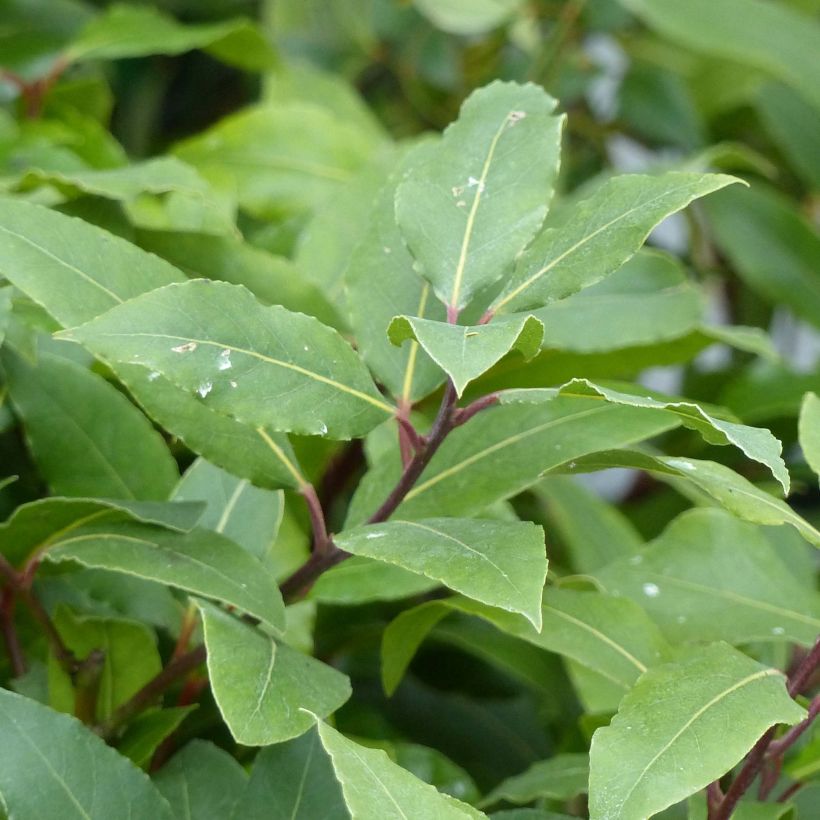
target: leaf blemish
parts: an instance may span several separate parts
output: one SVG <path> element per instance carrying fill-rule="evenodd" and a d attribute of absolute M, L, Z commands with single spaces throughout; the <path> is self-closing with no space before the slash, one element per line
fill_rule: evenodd
<path fill-rule="evenodd" d="M 643 593 L 648 597 L 652 598 L 657 597 L 660 593 L 660 589 L 657 584 L 649 582 L 643 584 L 642 589 Z"/>
<path fill-rule="evenodd" d="M 196 392 L 197 392 L 201 398 L 205 398 L 213 389 L 213 384 L 209 381 L 201 383 Z"/>
<path fill-rule="evenodd" d="M 232 364 L 230 360 L 231 351 L 229 349 L 225 349 L 221 351 L 218 357 L 218 365 L 217 363 L 218 370 L 223 371 L 231 368 Z"/>
<path fill-rule="evenodd" d="M 183 353 L 192 352 L 196 350 L 197 346 L 197 342 L 190 342 L 171 348 L 172 352 Z"/>

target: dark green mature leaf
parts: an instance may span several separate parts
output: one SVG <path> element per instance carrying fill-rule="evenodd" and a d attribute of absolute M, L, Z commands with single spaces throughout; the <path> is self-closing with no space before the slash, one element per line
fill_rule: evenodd
<path fill-rule="evenodd" d="M 216 533 L 205 530 L 194 530 L 189 533 L 177 533 L 140 523 L 120 522 L 110 525 L 106 522 L 87 523 L 51 538 L 44 556 L 49 562 L 74 561 L 86 566 L 116 571 L 161 582 L 193 593 L 222 601 L 260 619 L 280 635 L 285 629 L 284 607 L 275 577 L 264 565 L 235 543 Z"/>
<path fill-rule="evenodd" d="M 495 501 L 513 496 L 535 483 L 547 471 L 571 459 L 612 446 L 615 440 L 627 443 L 649 438 L 677 425 L 677 420 L 666 411 L 611 405 L 589 398 L 562 397 L 540 404 L 520 403 L 491 407 L 451 434 L 433 458 L 417 484 L 408 494 L 398 513 L 403 518 L 419 518 L 437 516 L 465 516 L 479 513 Z M 383 459 L 364 478 L 354 499 L 349 516 L 349 526 L 363 522 L 381 503 L 387 487 L 392 486 L 400 473 L 399 461 Z"/>
<path fill-rule="evenodd" d="M 566 297 L 599 281 L 619 268 L 642 246 L 652 229 L 671 214 L 680 210 L 696 199 L 738 181 L 727 175 L 670 172 L 654 176 L 633 174 L 612 177 L 572 208 L 562 209 L 545 222 L 544 229 L 517 261 L 515 271 L 492 306 L 493 312 L 517 312 Z"/>
<path fill-rule="evenodd" d="M 654 398 L 621 391 L 595 384 L 586 379 L 574 379 L 556 390 L 537 390 L 511 391 L 502 395 L 502 401 L 549 401 L 553 395 L 580 397 L 597 397 L 607 402 L 656 410 L 666 410 L 679 417 L 683 425 L 699 432 L 708 443 L 722 445 L 732 444 L 740 449 L 746 456 L 767 466 L 783 488 L 784 492 L 788 494 L 790 482 L 789 474 L 781 456 L 782 444 L 768 430 L 751 427 L 723 420 L 710 415 L 695 403 Z"/>
<path fill-rule="evenodd" d="M 450 376 L 460 397 L 468 383 L 484 373 L 510 351 L 517 350 L 527 359 L 532 358 L 540 348 L 545 326 L 536 318 L 532 316 L 513 317 L 506 321 L 476 326 L 465 326 L 398 315 L 392 320 L 388 329 L 389 338 L 393 344 L 399 346 L 408 339 L 417 341 L 428 355 Z"/>
<path fill-rule="evenodd" d="M 789 84 L 820 108 L 820 70 L 811 55 L 820 51 L 820 27 L 814 19 L 782 4 L 758 0 L 726 0 L 717 4 L 707 0 L 690 0 L 685 6 L 673 0 L 620 0 L 621 3 L 662 34 L 689 48 L 763 70 Z"/>
<path fill-rule="evenodd" d="M 130 759 L 133 763 L 141 768 L 147 768 L 157 747 L 179 727 L 182 722 L 197 706 L 190 706 L 148 710 L 129 723 L 117 744 L 117 749 L 120 754 Z"/>
<path fill-rule="evenodd" d="M 62 337 L 79 341 L 107 360 L 147 367 L 165 376 L 182 389 L 195 393 L 210 407 L 247 424 L 295 432 L 343 438 L 364 434 L 391 415 L 393 409 L 382 399 L 360 359 L 338 333 L 310 317 L 275 306 L 264 307 L 245 288 L 206 280 L 197 280 L 161 288 L 123 304 L 85 325 L 63 332 Z"/>
<path fill-rule="evenodd" d="M 256 628 L 243 623 L 222 610 L 203 602 L 198 602 L 203 621 L 209 674 L 215 699 L 226 723 L 236 741 L 245 745 L 266 745 L 291 739 L 305 733 L 314 723 L 314 715 L 326 716 L 336 710 L 349 698 L 351 691 L 347 677 L 328 666 L 283 644 L 279 644 Z"/>
<path fill-rule="evenodd" d="M 820 476 L 820 399 L 815 393 L 807 393 L 802 404 L 799 420 L 799 435 L 800 443 L 805 459 L 814 472 Z"/>
<path fill-rule="evenodd" d="M 178 468 L 165 443 L 145 416 L 116 389 L 102 378 L 67 359 L 40 353 L 36 364 L 31 364 L 22 357 L 4 350 L 1 363 L 6 375 L 11 399 L 24 425 L 29 446 L 43 476 L 54 494 L 73 496 L 96 496 L 131 499 L 165 499 L 178 478 Z"/>
<path fill-rule="evenodd" d="M 592 741 L 590 764 L 590 810 L 592 817 L 616 817 L 620 820 L 641 820 L 694 793 L 731 770 L 767 728 L 778 723 L 796 724 L 806 713 L 788 696 L 783 675 L 776 669 L 765 667 L 723 643 L 690 649 L 676 661 L 649 670 L 626 696 L 610 726 L 597 730 Z"/>
<path fill-rule="evenodd" d="M 820 594 L 798 582 L 760 530 L 718 509 L 696 509 L 685 513 L 673 521 L 662 534 L 643 551 L 628 559 L 623 559 L 597 572 L 596 576 L 611 594 L 628 597 L 644 607 L 672 641 L 724 640 L 731 643 L 787 639 L 810 647 L 820 631 Z"/>
<path fill-rule="evenodd" d="M 0 799 L 11 815 L 26 820 L 51 816 L 84 820 L 107 820 L 114 817 L 141 816 L 159 820 L 172 820 L 173 816 L 167 803 L 156 790 L 147 776 L 111 748 L 74 718 L 59 714 L 28 698 L 0 689 L 0 727 L 5 741 L 0 746 Z"/>
<path fill-rule="evenodd" d="M 506 522 L 486 520 L 437 518 L 418 521 L 392 520 L 388 522 L 345 531 L 335 537 L 335 543 L 345 551 L 391 563 L 438 581 L 455 590 L 484 603 L 524 615 L 539 631 L 541 626 L 541 597 L 547 571 L 543 529 L 528 522 Z"/>
<path fill-rule="evenodd" d="M 225 62 L 256 71 L 273 67 L 275 60 L 274 52 L 260 31 L 249 20 L 237 19 L 217 23 L 184 26 L 154 8 L 122 4 L 115 4 L 104 14 L 92 20 L 74 41 L 66 54 L 70 61 L 107 60 L 138 57 L 156 54 L 174 55 L 195 49 L 204 49 Z"/>
<path fill-rule="evenodd" d="M 534 235 L 544 219 L 557 173 L 563 118 L 551 115 L 557 103 L 537 86 L 495 82 L 473 93 L 462 106 L 459 119 L 446 130 L 440 144 L 416 165 L 396 191 L 396 219 L 408 246 L 415 259 L 419 271 L 432 285 L 439 299 L 456 311 L 464 307 L 478 290 L 495 282 Z"/>
<path fill-rule="evenodd" d="M 165 797 L 172 809 L 177 820 L 223 820 L 230 818 L 243 793 L 249 778 L 237 760 L 220 748 L 204 740 L 193 740 L 173 756 L 154 777 L 154 782 L 159 792 Z"/>
<path fill-rule="evenodd" d="M 352 817 L 361 820 L 407 820 L 410 816 L 416 820 L 465 820 L 484 817 L 481 813 L 466 804 L 439 792 L 432 786 L 423 782 L 390 760 L 384 751 L 364 747 L 350 740 L 321 721 L 318 726 L 319 735 L 324 748 L 330 756 L 336 776 L 341 784 L 345 800 Z"/>
<path fill-rule="evenodd" d="M 90 320 L 111 308 L 142 293 L 185 278 L 182 273 L 164 261 L 103 230 L 78 219 L 19 200 L 0 200 L 0 274 L 46 309 L 62 326 L 73 326 Z"/>
<path fill-rule="evenodd" d="M 224 535 L 261 560 L 266 557 L 276 538 L 284 510 L 284 495 L 281 491 L 273 492 L 255 487 L 246 479 L 239 478 L 211 464 L 203 459 L 198 459 L 188 469 L 175 489 L 173 495 L 173 500 L 201 501 L 206 503 L 205 511 L 197 525 Z"/>
<path fill-rule="evenodd" d="M 589 775 L 589 762 L 587 753 L 565 753 L 536 763 L 523 773 L 506 779 L 492 790 L 482 801 L 481 805 L 488 806 L 503 800 L 516 804 L 530 803 L 540 798 L 546 798 L 565 801 L 586 792 Z"/>
<path fill-rule="evenodd" d="M 727 191 L 705 201 L 704 208 L 718 246 L 732 262 L 733 268 L 749 286 L 776 304 L 787 304 L 795 313 L 820 327 L 820 238 L 811 224 L 782 196 L 761 186 L 756 186 L 746 192 Z"/>
<path fill-rule="evenodd" d="M 296 739 L 262 749 L 255 759 L 248 785 L 233 815 L 233 820 L 262 817 L 272 820 L 348 820 L 351 816 L 346 806 L 328 754 L 323 748 L 316 728 L 312 728 Z"/>
<path fill-rule="evenodd" d="M 327 603 L 346 604 L 357 604 L 383 600 L 396 600 L 425 593 L 439 586 L 439 582 L 406 570 L 398 566 L 367 558 L 355 556 L 322 574 L 312 588 L 309 594 L 310 599 Z"/>

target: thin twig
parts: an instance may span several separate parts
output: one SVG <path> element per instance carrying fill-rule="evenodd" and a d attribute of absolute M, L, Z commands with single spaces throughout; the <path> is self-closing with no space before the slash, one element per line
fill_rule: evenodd
<path fill-rule="evenodd" d="M 14 613 L 16 602 L 16 592 L 12 587 L 8 587 L 3 590 L 0 600 L 0 625 L 11 665 L 13 677 L 17 678 L 26 673 L 27 667 L 24 654 L 21 647 L 14 620 Z"/>
<path fill-rule="evenodd" d="M 784 735 L 780 739 L 773 741 L 767 753 L 767 757 L 781 757 L 802 735 L 811 725 L 814 720 L 820 712 L 820 695 L 818 695 L 812 701 L 809 707 L 807 717 L 801 722 L 793 727 Z"/>
<path fill-rule="evenodd" d="M 18 591 L 34 619 L 38 622 L 56 659 L 65 672 L 73 679 L 81 665 L 74 653 L 67 647 L 43 605 L 28 586 L 21 586 Z"/>
<path fill-rule="evenodd" d="M 464 424 L 478 413 L 498 403 L 499 397 L 497 393 L 493 393 L 482 397 L 474 401 L 466 407 L 456 410 L 454 420 L 454 426 L 460 426 Z"/>
<path fill-rule="evenodd" d="M 313 536 L 313 553 L 324 553 L 329 551 L 332 546 L 332 542 L 328 535 L 323 509 L 315 489 L 312 484 L 305 484 L 299 489 L 305 500 L 308 508 Z"/>

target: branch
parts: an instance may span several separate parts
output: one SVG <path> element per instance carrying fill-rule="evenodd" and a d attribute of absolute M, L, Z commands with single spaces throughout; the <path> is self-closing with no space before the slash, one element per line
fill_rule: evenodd
<path fill-rule="evenodd" d="M 305 484 L 299 490 L 305 499 L 308 508 L 313 536 L 313 553 L 327 553 L 333 546 L 332 541 L 328 535 L 323 509 L 315 489 L 312 484 Z"/>
<path fill-rule="evenodd" d="M 16 593 L 13 588 L 7 587 L 0 598 L 0 627 L 7 650 L 11 665 L 13 678 L 17 678 L 26 673 L 27 666 L 19 640 L 14 620 L 14 613 L 16 602 Z"/>
<path fill-rule="evenodd" d="M 27 584 L 18 588 L 19 593 L 33 617 L 39 624 L 56 659 L 65 672 L 70 676 L 73 681 L 82 664 L 65 644 L 45 608 Z"/>
<path fill-rule="evenodd" d="M 811 725 L 814 720 L 820 712 L 820 695 L 818 695 L 812 701 L 809 707 L 807 717 L 800 723 L 791 728 L 783 737 L 771 743 L 767 755 L 769 758 L 780 757 L 793 745 Z"/>

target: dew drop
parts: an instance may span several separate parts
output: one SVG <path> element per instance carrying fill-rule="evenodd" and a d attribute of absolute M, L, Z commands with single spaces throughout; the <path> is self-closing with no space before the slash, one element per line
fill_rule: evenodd
<path fill-rule="evenodd" d="M 392 253 L 392 249 L 390 247 L 386 246 L 384 246 L 383 249 L 384 254 L 388 255 Z"/>
<path fill-rule="evenodd" d="M 231 388 L 235 388 L 237 387 L 237 383 L 235 380 L 231 380 L 229 383 Z"/>
<path fill-rule="evenodd" d="M 647 596 L 652 598 L 657 597 L 660 593 L 660 588 L 654 583 L 649 582 L 643 584 L 642 589 L 643 593 Z"/>
<path fill-rule="evenodd" d="M 210 393 L 213 388 L 212 382 L 208 381 L 200 384 L 196 391 L 200 397 L 204 398 Z"/>
<path fill-rule="evenodd" d="M 183 353 L 192 352 L 196 350 L 197 346 L 197 342 L 188 342 L 172 348 L 172 352 Z"/>
<path fill-rule="evenodd" d="M 218 362 L 217 364 L 218 370 L 223 371 L 231 368 L 232 364 L 230 360 L 231 350 L 229 349 L 225 349 L 220 352 L 218 358 Z"/>
<path fill-rule="evenodd" d="M 153 382 L 161 376 L 159 375 L 161 375 L 159 371 L 154 370 L 149 373 L 148 378 L 148 382 Z"/>
<path fill-rule="evenodd" d="M 378 539 L 385 536 L 385 532 L 370 532 L 365 535 L 365 538 L 368 540 Z"/>
<path fill-rule="evenodd" d="M 319 430 L 321 435 L 323 435 L 327 434 L 328 430 L 326 424 L 320 422 L 320 426 Z"/>
<path fill-rule="evenodd" d="M 779 627 L 776 627 L 772 628 L 772 634 L 777 635 L 781 635 L 785 634 L 785 629 L 782 627 L 777 626 Z"/>

